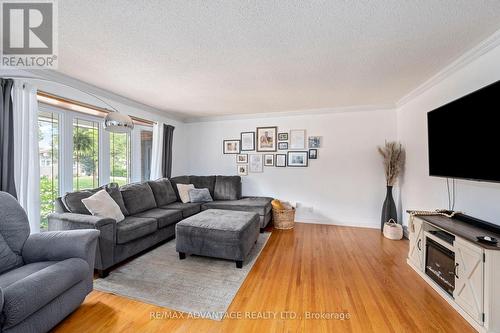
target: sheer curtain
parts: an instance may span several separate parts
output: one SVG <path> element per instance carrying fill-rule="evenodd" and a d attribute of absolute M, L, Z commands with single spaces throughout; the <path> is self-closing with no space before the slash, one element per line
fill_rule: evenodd
<path fill-rule="evenodd" d="M 38 133 L 38 105 L 35 87 L 27 83 L 16 80 L 12 92 L 14 115 L 14 144 L 15 148 L 14 155 L 14 174 L 17 191 L 18 200 L 20 204 L 25 210 L 29 218 L 31 233 L 39 232 L 40 228 L 40 184 Z"/>
<path fill-rule="evenodd" d="M 164 123 L 158 122 L 153 125 L 152 153 L 151 162 L 151 172 L 150 179 L 153 180 L 163 177 L 163 141 Z"/>

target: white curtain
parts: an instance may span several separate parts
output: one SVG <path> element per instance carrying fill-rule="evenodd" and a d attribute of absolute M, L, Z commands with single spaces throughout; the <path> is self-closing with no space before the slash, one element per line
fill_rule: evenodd
<path fill-rule="evenodd" d="M 150 179 L 153 180 L 163 177 L 162 170 L 163 141 L 163 135 L 164 123 L 158 122 L 153 125 L 152 153 L 151 162 L 151 172 Z"/>
<path fill-rule="evenodd" d="M 35 233 L 40 231 L 40 184 L 38 133 L 38 105 L 35 87 L 27 83 L 16 80 L 12 93 L 14 116 L 14 152 L 15 182 L 17 191 L 18 201 L 27 213 L 30 224 L 31 233 Z"/>

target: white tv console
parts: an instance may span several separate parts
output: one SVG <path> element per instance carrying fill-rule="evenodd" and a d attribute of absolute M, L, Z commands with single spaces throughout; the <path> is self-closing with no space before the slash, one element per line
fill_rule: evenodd
<path fill-rule="evenodd" d="M 489 236 L 500 239 L 500 235 L 476 225 L 442 216 L 417 216 L 409 221 L 409 239 L 410 243 L 407 263 L 437 292 L 479 332 L 483 333 L 500 333 L 500 246 L 485 244 L 477 241 L 477 236 Z M 454 242 L 442 245 L 455 253 L 455 286 L 452 296 L 426 274 L 426 243 L 428 239 L 443 242 L 430 232 L 444 231 L 455 237 Z"/>

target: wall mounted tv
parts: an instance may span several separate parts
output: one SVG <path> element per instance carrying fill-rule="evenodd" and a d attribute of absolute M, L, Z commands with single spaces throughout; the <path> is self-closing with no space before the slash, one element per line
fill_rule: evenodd
<path fill-rule="evenodd" d="M 431 176 L 467 179 L 496 182 L 500 182 L 500 81 L 492 84 L 432 111 L 427 114 L 428 124 L 429 172 Z"/>

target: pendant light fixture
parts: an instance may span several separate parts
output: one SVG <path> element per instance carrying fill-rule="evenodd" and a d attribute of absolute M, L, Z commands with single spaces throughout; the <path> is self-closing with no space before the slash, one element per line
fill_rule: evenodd
<path fill-rule="evenodd" d="M 134 123 L 130 116 L 117 112 L 109 112 L 106 116 L 104 122 L 104 129 L 109 132 L 118 133 L 128 133 L 132 131 L 134 127 Z"/>
<path fill-rule="evenodd" d="M 112 109 L 106 116 L 104 122 L 104 129 L 109 132 L 118 133 L 128 133 L 132 131 L 134 127 L 134 123 L 131 117 L 125 114 L 121 113 L 115 108 L 103 99 L 87 91 L 82 90 L 75 87 L 71 85 L 64 83 L 43 78 L 20 75 L 5 75 L 4 78 L 35 80 L 59 84 L 76 90 L 88 95 L 100 101 Z"/>

